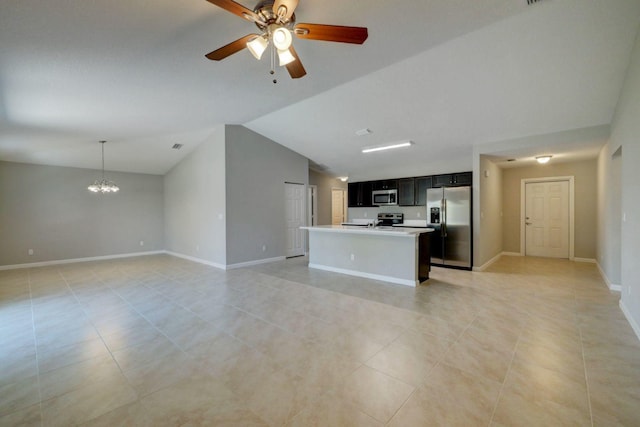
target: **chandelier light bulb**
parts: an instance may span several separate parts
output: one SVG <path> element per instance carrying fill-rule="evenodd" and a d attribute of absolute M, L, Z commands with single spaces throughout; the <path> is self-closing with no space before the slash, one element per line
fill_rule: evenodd
<path fill-rule="evenodd" d="M 88 190 L 94 193 L 114 193 L 119 191 L 119 187 L 112 181 L 105 179 L 104 174 L 104 145 L 107 141 L 99 141 L 102 146 L 102 179 L 94 181 L 94 183 L 88 186 Z"/>

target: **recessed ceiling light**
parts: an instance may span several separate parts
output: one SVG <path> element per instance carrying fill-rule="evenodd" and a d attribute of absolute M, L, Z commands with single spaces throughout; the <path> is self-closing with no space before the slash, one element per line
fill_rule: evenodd
<path fill-rule="evenodd" d="M 363 149 L 362 148 L 362 153 L 367 153 L 386 150 L 399 148 L 408 147 L 412 145 L 414 143 L 411 141 L 406 141 L 402 142 L 386 145 L 374 147 L 367 147 Z"/>
<path fill-rule="evenodd" d="M 357 136 L 363 136 L 371 134 L 372 132 L 370 129 L 366 128 L 358 130 L 355 132 Z"/>
<path fill-rule="evenodd" d="M 542 156 L 537 156 L 536 158 L 537 162 L 541 164 L 545 164 L 549 162 L 552 157 L 551 155 L 544 155 Z"/>

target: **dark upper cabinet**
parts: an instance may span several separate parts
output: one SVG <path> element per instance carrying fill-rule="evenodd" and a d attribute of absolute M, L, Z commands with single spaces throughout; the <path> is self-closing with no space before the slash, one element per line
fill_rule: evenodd
<path fill-rule="evenodd" d="M 398 205 L 403 206 L 426 206 L 426 190 L 429 188 L 435 188 L 447 186 L 463 186 L 472 185 L 472 172 L 461 172 L 463 173 L 446 174 L 412 178 L 350 183 L 348 185 L 348 207 L 372 207 L 372 191 L 379 190 L 398 189 Z"/>
<path fill-rule="evenodd" d="M 402 206 L 413 206 L 415 202 L 415 182 L 414 178 L 405 178 L 398 180 L 398 204 Z"/>
<path fill-rule="evenodd" d="M 421 177 L 415 178 L 415 206 L 426 206 L 426 191 L 428 188 L 432 188 L 432 179 L 431 175 L 426 177 Z"/>
<path fill-rule="evenodd" d="M 397 178 L 392 180 L 388 180 L 374 181 L 372 183 L 372 190 L 378 190 L 397 189 L 398 187 L 398 182 Z"/>
<path fill-rule="evenodd" d="M 372 182 L 360 182 L 356 183 L 348 183 L 348 207 L 372 207 L 372 200 L 371 196 L 372 188 Z"/>
<path fill-rule="evenodd" d="M 463 186 L 472 184 L 472 172 L 463 172 L 465 173 L 446 174 L 433 176 L 433 181 L 432 185 L 434 188 L 446 186 Z"/>

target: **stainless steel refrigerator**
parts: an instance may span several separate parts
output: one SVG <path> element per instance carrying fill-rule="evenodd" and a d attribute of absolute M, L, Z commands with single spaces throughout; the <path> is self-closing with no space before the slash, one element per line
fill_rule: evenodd
<path fill-rule="evenodd" d="M 471 187 L 465 186 L 463 187 L 447 187 L 427 189 L 427 221 L 430 227 L 435 228 L 435 232 L 430 233 L 431 245 L 431 264 L 471 269 L 472 265 L 471 195 Z"/>

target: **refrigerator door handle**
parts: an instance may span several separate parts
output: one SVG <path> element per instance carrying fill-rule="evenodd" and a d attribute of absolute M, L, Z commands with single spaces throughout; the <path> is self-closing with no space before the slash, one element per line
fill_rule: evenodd
<path fill-rule="evenodd" d="M 441 202 L 442 209 L 441 216 L 441 223 L 442 237 L 447 237 L 447 204 L 446 206 L 447 201 L 444 197 Z"/>

